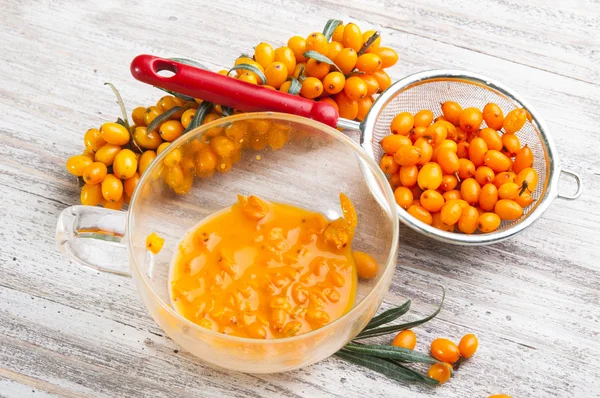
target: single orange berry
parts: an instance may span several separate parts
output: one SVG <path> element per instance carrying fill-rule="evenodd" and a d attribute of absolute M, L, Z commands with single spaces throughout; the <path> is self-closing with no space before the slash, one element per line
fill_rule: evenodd
<path fill-rule="evenodd" d="M 462 338 L 458 345 L 460 352 L 461 356 L 465 358 L 469 358 L 474 355 L 478 347 L 478 341 L 477 337 L 473 334 L 465 334 Z"/>
<path fill-rule="evenodd" d="M 411 330 L 404 330 L 397 334 L 392 343 L 393 346 L 405 348 L 412 350 L 415 348 L 417 339 L 415 333 Z"/>
<path fill-rule="evenodd" d="M 450 363 L 450 364 L 454 363 L 458 360 L 460 356 L 460 352 L 459 348 L 456 344 L 449 340 L 444 338 L 438 338 L 433 340 L 431 344 L 431 352 L 432 356 L 440 361 Z"/>

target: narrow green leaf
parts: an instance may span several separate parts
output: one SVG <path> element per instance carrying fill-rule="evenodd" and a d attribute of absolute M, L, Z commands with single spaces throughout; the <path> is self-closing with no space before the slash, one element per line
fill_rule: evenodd
<path fill-rule="evenodd" d="M 194 98 L 190 96 L 189 96 L 179 93 L 166 89 L 156 86 L 154 86 L 154 87 L 159 89 L 172 95 L 183 100 L 188 101 L 194 101 Z"/>
<path fill-rule="evenodd" d="M 221 107 L 223 116 L 231 116 L 233 114 L 234 110 L 233 108 L 225 106 L 223 106 Z"/>
<path fill-rule="evenodd" d="M 128 131 L 130 131 L 127 112 L 124 103 L 121 96 L 119 92 L 113 84 L 109 82 L 105 82 L 104 85 L 108 85 L 112 90 L 117 98 L 117 102 L 120 108 L 122 114 L 123 120 Z"/>
<path fill-rule="evenodd" d="M 305 58 L 311 58 L 317 60 L 317 61 L 326 63 L 332 65 L 336 70 L 341 72 L 341 71 L 335 63 L 330 59 L 324 55 L 321 54 L 313 50 L 309 50 L 311 51 L 308 51 L 303 54 Z"/>
<path fill-rule="evenodd" d="M 330 41 L 333 34 L 335 30 L 342 22 L 341 20 L 331 19 L 329 19 L 326 24 L 323 30 L 323 35 L 326 37 L 327 41 Z"/>
<path fill-rule="evenodd" d="M 420 381 L 432 385 L 439 385 L 437 381 L 394 362 L 380 358 L 369 356 L 359 355 L 344 349 L 342 349 L 336 353 L 336 355 L 348 361 L 375 371 L 397 381 Z"/>
<path fill-rule="evenodd" d="M 363 331 L 371 329 L 393 321 L 403 315 L 407 313 L 410 308 L 411 303 L 410 299 L 402 305 L 398 307 L 387 310 L 371 319 L 371 320 L 363 330 Z"/>
<path fill-rule="evenodd" d="M 170 60 L 184 64 L 197 67 L 203 69 L 207 69 L 204 65 L 194 60 L 189 59 L 185 58 L 169 58 L 169 60 Z"/>
<path fill-rule="evenodd" d="M 254 65 L 243 63 L 242 63 L 235 66 L 229 70 L 228 75 L 233 71 L 238 70 L 246 70 L 255 73 L 261 80 L 261 84 L 265 84 L 267 79 L 265 75 L 259 68 Z"/>
<path fill-rule="evenodd" d="M 370 345 L 349 343 L 343 348 L 349 351 L 359 354 L 374 356 L 376 357 L 397 360 L 405 362 L 415 362 L 432 364 L 440 362 L 430 356 L 410 349 L 388 345 Z"/>
<path fill-rule="evenodd" d="M 164 122 L 170 119 L 171 116 L 185 108 L 180 106 L 176 106 L 163 113 L 158 116 L 148 125 L 147 130 L 149 132 L 155 131 L 158 126 Z"/>
<path fill-rule="evenodd" d="M 301 89 L 302 85 L 299 80 L 293 77 L 292 78 L 290 87 L 288 91 L 289 94 L 298 95 Z"/>
<path fill-rule="evenodd" d="M 184 134 L 197 127 L 201 125 L 208 114 L 212 109 L 214 105 L 213 103 L 207 101 L 203 101 L 199 106 L 194 117 L 188 126 L 183 133 Z"/>
<path fill-rule="evenodd" d="M 436 311 L 432 314 L 427 317 L 420 320 L 415 321 L 402 324 L 384 327 L 376 328 L 364 331 L 359 334 L 355 339 L 361 339 L 371 337 L 375 337 L 380 336 L 399 331 L 412 328 L 420 325 L 427 322 L 432 319 L 441 311 L 445 297 L 445 290 L 442 286 L 443 293 L 441 301 Z"/>
<path fill-rule="evenodd" d="M 358 52 L 357 55 L 360 56 L 367 52 L 367 51 L 374 41 L 375 42 L 380 36 L 380 32 L 377 31 L 372 35 L 369 38 L 363 45 Z"/>

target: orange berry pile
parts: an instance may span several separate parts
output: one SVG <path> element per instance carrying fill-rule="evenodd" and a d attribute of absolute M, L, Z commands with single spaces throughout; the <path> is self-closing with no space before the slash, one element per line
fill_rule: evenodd
<path fill-rule="evenodd" d="M 442 384 L 449 380 L 453 373 L 453 365 L 457 363 L 457 368 L 463 360 L 467 359 L 474 355 L 478 347 L 478 338 L 473 334 L 467 334 L 463 336 L 458 345 L 450 340 L 443 338 L 438 338 L 433 340 L 430 347 L 431 355 L 440 362 L 430 366 L 427 375 Z M 411 330 L 402 330 L 394 339 L 392 343 L 393 346 L 414 350 L 417 339 L 416 334 Z"/>
<path fill-rule="evenodd" d="M 442 116 L 435 119 L 432 110 L 422 110 L 414 114 L 403 112 L 395 116 L 391 123 L 391 135 L 385 137 L 380 143 L 385 153 L 380 162 L 380 168 L 388 175 L 397 204 L 418 220 L 442 230 L 452 232 L 456 230 L 469 235 L 475 232 L 489 233 L 499 228 L 502 220 L 518 220 L 524 213 L 524 209 L 535 201 L 531 195 L 538 184 L 538 174 L 533 167 L 534 155 L 527 145 L 522 146 L 516 133 L 526 124 L 528 113 L 524 108 L 513 109 L 505 117 L 499 105 L 489 103 L 481 110 L 474 107 L 462 108 L 457 102 L 447 101 L 441 105 Z"/>

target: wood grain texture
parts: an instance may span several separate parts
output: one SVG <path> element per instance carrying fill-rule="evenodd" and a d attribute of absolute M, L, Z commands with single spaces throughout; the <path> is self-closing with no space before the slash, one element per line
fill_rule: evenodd
<path fill-rule="evenodd" d="M 592 0 L 522 1 L 513 0 L 385 1 L 246 1 L 194 2 L 187 0 L 159 6 L 149 1 L 42 1 L 4 2 L 0 22 L 0 102 L 3 114 L 0 120 L 0 279 L 0 397 L 61 396 L 71 397 L 164 396 L 315 397 L 319 396 L 482 397 L 501 392 L 518 397 L 600 397 L 600 291 L 600 153 L 597 148 L 600 78 L 600 2 Z M 215 70 L 232 64 L 234 58 L 263 40 L 282 46 L 290 36 L 318 31 L 331 17 L 355 21 L 363 28 L 381 29 L 384 44 L 398 50 L 401 60 L 391 70 L 395 79 L 417 71 L 443 67 L 472 70 L 504 82 L 535 104 L 551 129 L 563 166 L 580 173 L 586 186 L 583 196 L 575 202 L 557 200 L 536 224 L 516 238 L 500 244 L 478 248 L 455 247 L 426 240 L 403 227 L 395 279 L 384 304 L 385 308 L 412 298 L 414 308 L 406 318 L 415 319 L 432 311 L 439 297 L 439 284 L 447 287 L 447 302 L 440 316 L 418 329 L 418 349 L 425 351 L 432 338 L 442 336 L 458 340 L 467 331 L 479 335 L 481 349 L 448 384 L 436 389 L 394 382 L 334 358 L 295 372 L 272 375 L 246 375 L 211 369 L 177 347 L 147 315 L 130 279 L 85 271 L 70 263 L 54 249 L 54 231 L 58 213 L 67 206 L 78 203 L 78 185 L 64 169 L 65 158 L 81 150 L 84 131 L 118 115 L 118 108 L 105 80 L 117 84 L 129 107 L 153 104 L 162 94 L 133 80 L 127 71 L 130 60 L 139 53 L 193 57 Z M 566 192 L 574 188 L 566 179 L 559 188 Z"/>

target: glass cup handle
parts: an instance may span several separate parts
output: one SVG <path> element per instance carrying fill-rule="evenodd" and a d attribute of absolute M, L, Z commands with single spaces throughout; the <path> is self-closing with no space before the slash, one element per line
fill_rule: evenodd
<path fill-rule="evenodd" d="M 62 211 L 57 222 L 56 237 L 57 249 L 76 262 L 85 267 L 100 271 L 126 276 L 131 276 L 128 260 L 127 248 L 124 242 L 126 217 L 126 212 L 113 210 L 97 207 L 77 205 L 69 207 Z"/>

